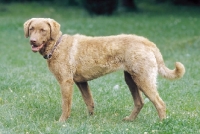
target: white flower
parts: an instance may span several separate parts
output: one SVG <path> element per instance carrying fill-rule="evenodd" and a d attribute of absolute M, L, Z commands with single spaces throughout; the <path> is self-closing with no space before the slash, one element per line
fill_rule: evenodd
<path fill-rule="evenodd" d="M 115 85 L 113 88 L 115 90 L 117 90 L 121 87 L 119 85 Z"/>

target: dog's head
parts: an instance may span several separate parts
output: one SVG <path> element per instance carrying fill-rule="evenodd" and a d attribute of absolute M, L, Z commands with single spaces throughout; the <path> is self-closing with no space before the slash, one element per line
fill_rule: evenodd
<path fill-rule="evenodd" d="M 24 33 L 26 38 L 30 37 L 30 43 L 32 47 L 32 51 L 34 52 L 38 52 L 39 51 L 45 46 L 48 41 L 52 40 L 56 40 L 56 39 L 60 32 L 60 24 L 56 22 L 56 21 L 52 19 L 40 18 L 34 18 L 27 20 L 24 24 Z"/>

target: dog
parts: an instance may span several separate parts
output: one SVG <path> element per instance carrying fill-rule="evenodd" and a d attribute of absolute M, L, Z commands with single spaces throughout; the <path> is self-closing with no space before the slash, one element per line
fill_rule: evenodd
<path fill-rule="evenodd" d="M 60 30 L 60 24 L 54 20 L 49 18 L 34 18 L 27 20 L 24 24 L 24 29 L 25 37 L 30 37 L 30 44 L 33 52 L 39 52 L 47 61 L 49 69 L 54 75 L 60 86 L 62 98 L 62 114 L 59 119 L 60 123 L 69 118 L 71 109 L 73 84 L 76 84 L 81 92 L 84 101 L 91 116 L 94 112 L 94 101 L 87 81 L 95 79 L 99 77 L 118 70 L 123 70 L 124 72 L 125 81 L 128 86 L 134 101 L 134 107 L 130 115 L 123 119 L 127 121 L 131 121 L 135 119 L 142 108 L 144 104 L 142 97 L 142 92 L 153 103 L 158 113 L 160 121 L 166 118 L 166 107 L 157 90 L 156 83 L 157 75 L 159 74 L 165 78 L 170 79 L 176 79 L 180 78 L 184 75 L 185 71 L 184 65 L 179 62 L 175 62 L 175 69 L 171 70 L 166 67 L 162 56 L 159 50 L 154 43 L 141 36 L 124 34 L 112 36 L 107 36 L 93 37 L 76 34 L 77 35 L 72 35 L 62 34 Z"/>

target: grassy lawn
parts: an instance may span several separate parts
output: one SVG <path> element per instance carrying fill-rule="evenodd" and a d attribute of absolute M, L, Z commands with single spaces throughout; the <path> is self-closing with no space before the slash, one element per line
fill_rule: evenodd
<path fill-rule="evenodd" d="M 142 4 L 139 5 L 141 10 L 139 13 L 117 13 L 112 16 L 89 16 L 84 10 L 76 8 L 68 8 L 49 6 L 34 3 L 30 4 L 20 4 L 0 5 L 0 134 L 17 134 L 21 133 L 32 134 L 44 133 L 61 134 L 65 133 L 96 134 L 102 133 L 103 134 L 150 134 L 154 133 L 165 134 L 200 134 L 200 70 L 199 72 L 200 64 L 200 9 L 193 7 L 180 7 L 176 8 L 171 6 L 163 5 L 159 5 L 155 6 Z M 57 82 L 54 77 L 49 71 L 45 61 L 41 55 L 32 53 L 28 39 L 24 38 L 23 27 L 23 22 L 33 17 L 42 17 L 53 18 L 61 24 L 61 29 L 63 33 L 72 34 L 78 33 L 92 36 L 105 35 L 112 35 L 124 33 L 130 33 L 144 36 L 156 43 L 163 55 L 165 62 L 168 67 L 173 68 L 176 61 L 182 62 L 186 68 L 186 73 L 183 78 L 177 81 L 171 81 L 158 77 L 158 88 L 160 95 L 167 105 L 167 114 L 168 118 L 162 122 L 159 122 L 157 113 L 152 103 L 145 98 L 145 105 L 136 120 L 132 122 L 125 122 L 121 120 L 126 116 L 129 115 L 133 107 L 133 102 L 128 89 L 123 79 L 123 72 L 117 72 L 89 82 L 95 101 L 95 116 L 88 116 L 87 110 L 80 93 L 76 86 L 74 86 L 73 102 L 71 116 L 65 123 L 58 123 L 57 121 L 61 113 L 61 103 L 60 90 Z M 118 88 L 115 88 L 117 84 Z"/>

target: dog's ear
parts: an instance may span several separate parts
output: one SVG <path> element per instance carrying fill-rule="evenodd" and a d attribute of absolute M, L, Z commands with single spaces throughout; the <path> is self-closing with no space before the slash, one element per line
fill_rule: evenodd
<path fill-rule="evenodd" d="M 57 36 L 58 34 L 59 36 L 60 30 L 60 24 L 54 20 L 52 19 L 48 19 L 48 21 L 47 21 L 50 27 L 50 34 L 51 38 L 55 40 Z"/>
<path fill-rule="evenodd" d="M 29 27 L 31 23 L 34 19 L 34 18 L 27 20 L 24 24 L 24 33 L 26 38 L 30 37 L 29 36 Z"/>

